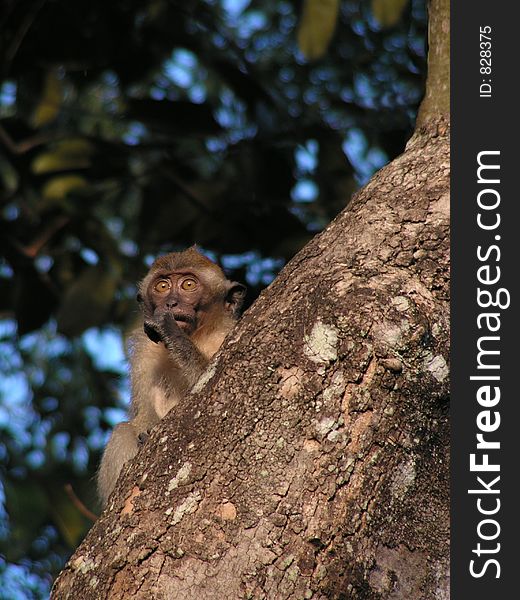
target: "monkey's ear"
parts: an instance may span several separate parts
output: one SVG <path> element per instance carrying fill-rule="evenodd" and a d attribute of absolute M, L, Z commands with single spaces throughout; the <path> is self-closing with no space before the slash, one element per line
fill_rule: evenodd
<path fill-rule="evenodd" d="M 244 285 L 237 282 L 229 282 L 229 285 L 225 300 L 226 308 L 230 309 L 233 315 L 233 316 L 237 316 L 243 303 L 246 293 L 247 289 Z"/>
<path fill-rule="evenodd" d="M 136 295 L 136 301 L 140 304 L 142 304 L 144 300 L 142 295 L 140 291 L 138 291 Z"/>

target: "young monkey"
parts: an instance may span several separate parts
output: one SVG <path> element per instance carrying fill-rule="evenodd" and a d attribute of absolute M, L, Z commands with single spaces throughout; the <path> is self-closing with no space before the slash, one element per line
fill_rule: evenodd
<path fill-rule="evenodd" d="M 143 313 L 143 327 L 135 331 L 131 338 L 130 376 L 132 390 L 130 420 L 116 426 L 105 449 L 98 474 L 98 490 L 101 502 L 105 505 L 124 464 L 137 453 L 140 440 L 195 384 L 237 320 L 246 289 L 242 284 L 227 280 L 221 268 L 192 247 L 182 252 L 169 254 L 157 259 L 139 286 L 137 298 Z"/>

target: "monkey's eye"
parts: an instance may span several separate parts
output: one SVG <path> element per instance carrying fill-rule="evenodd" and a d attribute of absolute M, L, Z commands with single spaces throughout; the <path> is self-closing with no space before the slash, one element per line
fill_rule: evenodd
<path fill-rule="evenodd" d="M 197 286 L 198 285 L 196 280 L 192 278 L 187 278 L 182 281 L 180 288 L 186 291 L 193 291 Z"/>
<path fill-rule="evenodd" d="M 154 290 L 157 292 L 161 293 L 165 293 L 169 291 L 171 287 L 171 284 L 169 280 L 165 279 L 160 279 L 154 286 Z"/>

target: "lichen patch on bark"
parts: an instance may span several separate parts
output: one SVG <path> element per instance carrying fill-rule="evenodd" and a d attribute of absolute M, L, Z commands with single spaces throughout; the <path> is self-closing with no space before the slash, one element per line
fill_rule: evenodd
<path fill-rule="evenodd" d="M 196 492 L 188 495 L 188 496 L 178 507 L 174 509 L 171 507 L 166 510 L 165 513 L 168 517 L 172 512 L 173 515 L 170 521 L 171 525 L 174 525 L 180 522 L 184 517 L 187 514 L 193 513 L 197 508 L 202 496 L 200 492 Z"/>
<path fill-rule="evenodd" d="M 216 372 L 216 363 L 211 362 L 195 384 L 192 389 L 192 393 L 197 393 L 201 391 L 206 384 L 212 379 Z"/>
<path fill-rule="evenodd" d="M 396 467 L 391 487 L 392 493 L 397 498 L 402 498 L 414 483 L 416 475 L 415 464 L 414 459 L 411 459 L 404 461 Z"/>
<path fill-rule="evenodd" d="M 442 382 L 448 377 L 449 373 L 449 368 L 446 361 L 442 355 L 433 356 L 432 357 L 430 353 L 425 360 L 425 367 L 433 376 L 437 381 Z"/>
<path fill-rule="evenodd" d="M 174 477 L 170 481 L 167 489 L 169 493 L 174 490 L 188 478 L 191 471 L 192 467 L 191 463 L 187 462 L 182 465 L 182 466 Z"/>
<path fill-rule="evenodd" d="M 319 319 L 313 326 L 310 334 L 304 336 L 304 353 L 310 360 L 316 363 L 327 363 L 337 359 L 337 354 L 338 332 L 336 328 L 330 325 L 325 324 Z"/>

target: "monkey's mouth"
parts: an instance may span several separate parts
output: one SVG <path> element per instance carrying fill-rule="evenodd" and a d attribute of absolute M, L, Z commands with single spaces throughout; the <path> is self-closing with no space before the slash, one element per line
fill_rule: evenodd
<path fill-rule="evenodd" d="M 190 315 L 183 313 L 174 313 L 173 315 L 175 320 L 179 325 L 190 326 L 194 323 L 194 318 Z"/>

